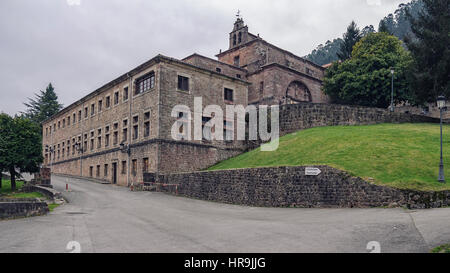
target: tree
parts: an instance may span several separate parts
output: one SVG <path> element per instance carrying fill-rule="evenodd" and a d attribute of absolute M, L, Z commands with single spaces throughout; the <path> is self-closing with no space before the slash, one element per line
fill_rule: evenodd
<path fill-rule="evenodd" d="M 320 45 L 315 49 L 308 55 L 304 58 L 315 63 L 319 65 L 323 65 L 331 63 L 338 60 L 337 53 L 339 52 L 342 41 L 343 43 L 342 39 L 338 38 L 331 41 L 327 41 L 325 45 Z"/>
<path fill-rule="evenodd" d="M 35 94 L 35 99 L 29 98 L 29 102 L 23 104 L 27 107 L 27 111 L 24 113 L 26 117 L 39 124 L 40 124 L 45 120 L 49 118 L 59 112 L 64 106 L 58 102 L 58 98 L 51 83 L 50 83 L 45 91 L 40 91 L 40 94 Z"/>
<path fill-rule="evenodd" d="M 379 25 L 378 32 L 384 32 L 391 35 L 392 34 L 387 25 L 385 21 L 383 20 L 381 20 Z"/>
<path fill-rule="evenodd" d="M 411 13 L 408 13 L 411 23 L 411 29 L 415 38 L 408 37 L 404 40 L 414 59 L 410 81 L 412 90 L 414 95 L 414 104 L 423 104 L 426 102 L 434 102 L 439 95 L 445 95 L 448 99 L 450 96 L 450 2 L 447 0 L 423 0 L 424 8 L 418 15 L 416 20 Z"/>
<path fill-rule="evenodd" d="M 0 143 L 0 166 L 9 171 L 11 178 L 11 189 L 16 190 L 16 176 L 22 172 L 35 172 L 39 170 L 39 166 L 43 160 L 41 150 L 41 130 L 39 125 L 29 119 L 22 116 L 17 116 L 12 118 L 6 114 L 1 113 L 0 116 L 0 134 L 1 138 Z M 15 172 L 19 169 L 19 173 Z"/>
<path fill-rule="evenodd" d="M 395 100 L 397 103 L 409 100 L 410 96 L 406 75 L 412 60 L 410 55 L 402 46 L 402 42 L 396 37 L 383 32 L 369 34 L 356 44 L 352 53 L 352 58 L 340 63 L 334 63 L 326 72 L 324 83 L 324 91 L 335 103 L 357 105 L 386 108 L 390 105 L 391 85 L 391 76 L 390 69 L 392 66 L 395 70 Z"/>
<path fill-rule="evenodd" d="M 343 35 L 343 42 L 341 45 L 340 50 L 337 54 L 337 55 L 341 61 L 344 61 L 350 58 L 352 53 L 353 47 L 361 38 L 361 34 L 359 29 L 354 21 L 353 20 L 347 28 L 347 32 Z"/>
<path fill-rule="evenodd" d="M 6 164 L 6 159 L 8 155 L 8 144 L 10 132 L 9 131 L 11 127 L 12 119 L 9 115 L 2 113 L 0 113 L 0 189 L 2 186 L 2 172 L 4 171 L 8 171 Z"/>

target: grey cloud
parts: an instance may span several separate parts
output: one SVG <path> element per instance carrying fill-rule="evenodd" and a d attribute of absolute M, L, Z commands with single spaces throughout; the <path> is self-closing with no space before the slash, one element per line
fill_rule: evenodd
<path fill-rule="evenodd" d="M 350 21 L 354 18 L 360 26 L 371 24 L 376 25 L 383 16 L 394 11 L 398 4 L 406 1 L 382 1 L 380 6 L 370 5 L 364 0 L 332 0 L 298 1 L 290 0 L 274 1 L 264 0 L 242 1 L 237 0 L 225 1 L 195 0 L 188 1 L 138 0 L 81 0 L 81 6 L 69 6 L 65 0 L 1 0 L 0 5 L 0 79 L 3 85 L 1 90 L 0 111 L 13 114 L 24 110 L 23 103 L 51 81 L 54 85 L 62 103 L 68 105 L 112 79 L 142 63 L 159 53 L 177 58 L 182 58 L 195 52 L 211 57 L 218 53 L 219 49 L 226 50 L 228 43 L 228 33 L 231 31 L 236 12 L 239 8 L 252 33 L 259 33 L 264 39 L 301 56 L 306 55 L 319 44 L 341 35 Z"/>

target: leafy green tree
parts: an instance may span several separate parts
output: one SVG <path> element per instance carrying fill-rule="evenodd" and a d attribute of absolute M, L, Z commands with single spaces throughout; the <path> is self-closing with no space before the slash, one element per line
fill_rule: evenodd
<path fill-rule="evenodd" d="M 344 61 L 350 58 L 352 53 L 353 47 L 361 38 L 361 33 L 357 25 L 353 20 L 348 27 L 346 33 L 344 33 L 343 37 L 343 41 L 341 45 L 340 50 L 337 54 L 337 55 L 341 61 Z"/>
<path fill-rule="evenodd" d="M 12 119 L 10 116 L 4 113 L 0 113 L 0 189 L 2 186 L 2 172 L 4 171 L 8 171 L 6 163 L 6 159 L 8 155 L 8 145 L 10 132 L 9 131 L 11 127 Z"/>
<path fill-rule="evenodd" d="M 58 102 L 58 98 L 51 83 L 50 83 L 45 91 L 40 91 L 40 94 L 35 94 L 35 99 L 29 98 L 29 102 L 23 104 L 27 107 L 27 111 L 24 113 L 26 117 L 39 124 L 40 124 L 45 120 L 49 118 L 59 112 L 64 106 Z"/>
<path fill-rule="evenodd" d="M 16 190 L 16 177 L 22 172 L 35 172 L 39 170 L 39 166 L 43 160 L 41 150 L 41 129 L 39 125 L 29 119 L 22 116 L 17 116 L 12 118 L 6 114 L 1 113 L 0 118 L 0 166 L 9 171 L 11 178 L 11 189 Z M 15 172 L 19 169 L 19 173 Z"/>
<path fill-rule="evenodd" d="M 386 108 L 390 105 L 391 85 L 391 67 L 395 69 L 395 102 L 408 101 L 410 97 L 406 75 L 411 64 L 412 60 L 408 52 L 402 47 L 402 43 L 399 39 L 384 32 L 369 34 L 358 42 L 354 47 L 351 58 L 341 63 L 335 62 L 326 72 L 324 83 L 324 92 L 330 96 L 334 103 Z"/>
<path fill-rule="evenodd" d="M 445 95 L 448 99 L 450 96 L 450 1 L 446 0 L 423 0 L 424 8 L 415 20 L 412 14 L 408 13 L 411 21 L 411 28 L 415 38 L 408 37 L 404 40 L 414 59 L 411 76 L 411 88 L 414 94 L 414 104 L 422 104 L 426 102 L 434 102 L 439 95 Z"/>

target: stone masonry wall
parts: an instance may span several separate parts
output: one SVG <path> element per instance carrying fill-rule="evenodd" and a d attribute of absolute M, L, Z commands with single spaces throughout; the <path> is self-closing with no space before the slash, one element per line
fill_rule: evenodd
<path fill-rule="evenodd" d="M 430 208 L 450 205 L 450 191 L 444 192 L 424 192 L 395 189 L 371 184 L 359 178 L 352 177 L 345 172 L 326 166 L 317 166 L 323 172 L 317 176 L 305 176 L 305 167 L 285 167 L 227 170 L 223 171 L 200 172 L 159 175 L 159 182 L 165 184 L 178 185 L 177 187 L 173 186 L 161 187 L 164 191 L 178 194 L 183 196 L 205 200 L 234 204 L 253 206 L 274 207 L 310 207 L 314 208 L 323 207 L 373 207 L 397 205 L 412 208 Z"/>
<path fill-rule="evenodd" d="M 419 115 L 415 115 L 404 113 L 392 113 L 385 109 L 356 106 L 352 106 L 332 104 L 299 103 L 301 104 L 285 105 L 280 108 L 280 134 L 282 135 L 309 128 L 325 126 L 352 125 L 366 125 L 382 123 L 422 123 L 420 122 L 438 123 L 439 119 Z"/>

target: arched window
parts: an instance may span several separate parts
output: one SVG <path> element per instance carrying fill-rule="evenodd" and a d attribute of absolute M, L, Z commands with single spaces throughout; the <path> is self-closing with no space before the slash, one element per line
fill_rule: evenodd
<path fill-rule="evenodd" d="M 286 91 L 285 102 L 283 103 L 288 104 L 293 104 L 301 102 L 312 102 L 312 99 L 311 94 L 309 90 L 305 84 L 299 81 L 294 81 L 289 84 L 289 85 Z"/>
<path fill-rule="evenodd" d="M 242 34 L 243 33 L 239 32 L 238 37 L 238 43 L 241 43 L 242 41 Z"/>
<path fill-rule="evenodd" d="M 233 37 L 233 45 L 236 45 L 236 34 L 234 34 Z"/>

